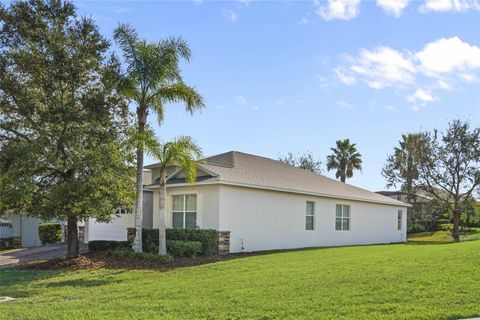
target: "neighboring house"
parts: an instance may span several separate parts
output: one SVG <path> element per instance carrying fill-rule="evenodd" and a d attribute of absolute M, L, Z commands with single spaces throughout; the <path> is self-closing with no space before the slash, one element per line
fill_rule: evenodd
<path fill-rule="evenodd" d="M 44 221 L 38 218 L 6 213 L 1 216 L 0 223 L 0 239 L 5 238 L 10 238 L 12 237 L 17 238 L 22 247 L 32 247 L 41 245 L 41 244 L 38 232 L 38 225 L 46 221 Z M 67 225 L 63 221 L 52 219 L 47 222 L 58 222 L 63 225 Z"/>
<path fill-rule="evenodd" d="M 401 191 L 377 191 L 376 193 L 404 202 L 406 202 L 410 203 L 411 204 L 415 202 L 418 203 L 430 203 L 433 199 L 433 198 L 424 194 L 418 193 L 413 194 L 413 198 L 408 202 L 407 199 L 407 194 Z"/>
<path fill-rule="evenodd" d="M 167 228 L 210 228 L 222 231 L 230 232 L 230 252 L 253 251 L 309 247 L 406 242 L 406 226 L 405 215 L 408 204 L 319 175 L 302 170 L 268 158 L 233 151 L 206 158 L 199 166 L 196 183 L 192 184 L 186 183 L 183 171 L 170 168 L 167 177 L 167 213 L 166 220 Z M 158 165 L 153 164 L 145 167 L 152 171 L 152 183 L 144 187 L 153 192 L 153 228 L 158 227 L 159 205 L 158 179 L 160 175 Z M 119 236 L 115 240 L 126 240 L 126 223 L 114 221 L 111 226 Z M 130 227 L 133 227 L 133 214 L 129 214 L 130 218 Z M 104 233 L 105 239 L 113 238 L 108 233 Z"/>

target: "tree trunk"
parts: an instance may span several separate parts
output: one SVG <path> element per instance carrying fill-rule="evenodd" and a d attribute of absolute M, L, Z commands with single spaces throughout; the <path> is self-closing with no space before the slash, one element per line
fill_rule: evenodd
<path fill-rule="evenodd" d="M 162 170 L 160 179 L 159 202 L 159 255 L 167 255 L 166 242 L 166 222 L 165 224 L 166 216 L 166 174 L 164 170 Z"/>
<path fill-rule="evenodd" d="M 78 237 L 77 218 L 75 217 L 69 217 L 67 221 L 67 258 L 75 258 L 79 256 L 79 244 Z"/>
<path fill-rule="evenodd" d="M 453 227 L 452 236 L 455 242 L 459 242 L 460 241 L 459 236 L 459 226 L 461 210 L 456 206 L 453 212 Z"/>
<path fill-rule="evenodd" d="M 136 190 L 135 213 L 135 229 L 136 229 L 134 241 L 132 248 L 134 251 L 139 253 L 143 252 L 142 245 L 142 238 L 143 216 L 143 166 L 144 160 L 143 147 L 137 147 L 136 156 L 137 160 L 136 175 Z M 144 116 L 140 111 L 137 113 L 138 119 L 138 129 L 139 133 L 144 132 L 146 120 L 146 116 Z"/>

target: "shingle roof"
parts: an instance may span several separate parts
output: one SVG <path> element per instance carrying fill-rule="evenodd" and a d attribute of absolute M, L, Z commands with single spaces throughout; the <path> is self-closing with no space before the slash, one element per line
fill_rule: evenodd
<path fill-rule="evenodd" d="M 323 196 L 327 197 L 347 199 L 387 204 L 399 206 L 410 206 L 403 202 L 320 175 L 305 171 L 278 161 L 263 157 L 235 151 L 232 151 L 210 157 L 204 159 L 204 163 L 200 164 L 200 169 L 210 174 L 210 177 L 203 177 L 199 183 L 212 182 L 220 182 L 267 189 Z M 171 185 L 180 182 L 172 175 Z"/>

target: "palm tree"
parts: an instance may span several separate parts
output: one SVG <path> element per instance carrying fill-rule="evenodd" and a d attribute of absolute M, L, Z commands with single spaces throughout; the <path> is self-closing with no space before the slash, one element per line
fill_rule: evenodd
<path fill-rule="evenodd" d="M 353 169 L 362 170 L 361 163 L 362 165 L 361 155 L 356 148 L 356 144 L 350 143 L 349 139 L 345 139 L 336 141 L 336 148 L 331 148 L 334 154 L 327 156 L 327 171 L 336 170 L 335 177 L 345 183 L 346 179 L 353 177 Z"/>
<path fill-rule="evenodd" d="M 126 71 L 119 82 L 119 92 L 127 99 L 136 104 L 136 136 L 141 140 L 147 127 L 147 118 L 150 112 L 156 113 L 159 124 L 163 120 L 165 104 L 171 103 L 184 102 L 188 112 L 192 113 L 196 110 L 205 106 L 202 96 L 192 87 L 187 86 L 182 79 L 179 64 L 181 59 L 188 61 L 191 55 L 188 45 L 183 39 L 173 37 L 154 43 L 148 43 L 143 39 L 139 39 L 137 32 L 130 25 L 122 24 L 114 30 L 114 39 L 122 50 L 126 66 Z M 135 220 L 136 233 L 133 248 L 137 252 L 142 252 L 143 175 L 144 149 L 145 145 L 140 142 L 136 145 L 136 187 Z"/>
<path fill-rule="evenodd" d="M 159 219 L 159 254 L 163 255 L 167 254 L 166 247 L 166 228 L 165 224 L 166 210 L 166 168 L 169 166 L 175 166 L 184 171 L 187 182 L 192 183 L 195 181 L 198 161 L 202 154 L 201 149 L 191 137 L 185 136 L 181 136 L 172 141 L 159 146 L 159 150 L 154 155 L 159 162 L 160 168 L 160 176 Z"/>

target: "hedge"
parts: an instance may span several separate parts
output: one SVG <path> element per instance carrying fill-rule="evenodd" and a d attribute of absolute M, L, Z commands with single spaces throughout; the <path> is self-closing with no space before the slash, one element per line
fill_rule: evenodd
<path fill-rule="evenodd" d="M 39 224 L 38 231 L 40 240 L 43 245 L 48 244 L 53 244 L 61 242 L 62 238 L 62 225 L 59 223 L 41 223 L 43 224 Z"/>
<path fill-rule="evenodd" d="M 172 261 L 172 257 L 169 255 L 160 256 L 160 255 L 152 253 L 139 253 L 133 252 L 131 248 L 121 248 L 117 249 L 111 250 L 106 251 L 106 255 L 113 258 L 118 259 L 142 260 L 147 262 L 151 262 L 163 264 L 167 263 Z"/>
<path fill-rule="evenodd" d="M 166 229 L 166 240 L 195 241 L 201 243 L 202 247 L 201 254 L 206 256 L 218 254 L 218 234 L 216 230 L 210 229 Z M 143 251 L 155 253 L 158 252 L 158 239 L 159 241 L 158 229 L 143 229 L 142 233 Z"/>
<path fill-rule="evenodd" d="M 120 241 L 100 240 L 96 240 L 92 241 L 88 241 L 88 247 L 89 251 L 103 251 L 121 249 L 128 248 L 126 249 L 131 248 L 131 244 L 127 241 Z"/>
<path fill-rule="evenodd" d="M 175 257 L 194 257 L 202 253 L 202 243 L 197 241 L 192 241 L 172 240 L 167 240 L 167 250 L 168 254 L 170 254 Z"/>

